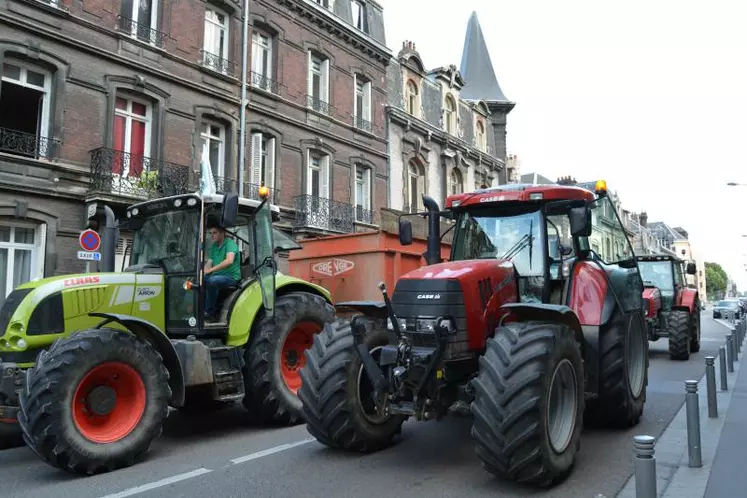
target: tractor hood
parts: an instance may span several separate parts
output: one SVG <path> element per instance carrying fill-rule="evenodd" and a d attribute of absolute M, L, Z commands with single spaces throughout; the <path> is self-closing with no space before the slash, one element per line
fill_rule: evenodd
<path fill-rule="evenodd" d="M 486 259 L 484 260 L 470 260 L 447 262 L 425 266 L 412 271 L 402 276 L 403 279 L 454 279 L 458 280 L 483 278 L 497 272 L 503 275 L 513 274 L 514 270 L 513 264 L 509 261 L 492 259 Z"/>

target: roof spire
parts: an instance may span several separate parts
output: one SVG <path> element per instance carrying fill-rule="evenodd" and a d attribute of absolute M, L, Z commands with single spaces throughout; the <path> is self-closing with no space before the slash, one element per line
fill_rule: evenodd
<path fill-rule="evenodd" d="M 461 62 L 460 71 L 467 85 L 461 90 L 461 97 L 468 100 L 484 100 L 488 102 L 505 103 L 510 102 L 504 94 L 498 83 L 486 44 L 477 16 L 477 11 L 473 11 L 468 22 Z"/>

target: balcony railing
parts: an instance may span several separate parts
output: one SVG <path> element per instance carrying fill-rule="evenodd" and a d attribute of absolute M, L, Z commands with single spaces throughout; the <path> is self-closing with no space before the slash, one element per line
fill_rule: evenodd
<path fill-rule="evenodd" d="M 249 183 L 245 183 L 244 188 L 243 197 L 255 200 L 261 200 L 259 196 L 259 190 L 261 186 L 256 184 Z M 276 189 L 269 188 L 269 199 L 270 204 L 276 205 L 280 203 L 280 191 Z"/>
<path fill-rule="evenodd" d="M 332 107 L 329 103 L 311 95 L 307 95 L 307 106 L 315 111 L 328 115 L 332 114 L 331 113 L 331 107 Z"/>
<path fill-rule="evenodd" d="M 261 89 L 265 91 L 270 92 L 274 94 L 278 94 L 279 85 L 278 82 L 260 73 L 252 71 L 250 74 L 250 82 L 249 84 L 253 87 Z"/>
<path fill-rule="evenodd" d="M 143 156 L 129 154 L 125 152 L 107 148 L 98 148 L 91 151 L 91 172 L 89 192 L 140 198 L 150 198 L 176 195 L 186 193 L 196 189 L 189 186 L 189 167 Z"/>
<path fill-rule="evenodd" d="M 26 157 L 38 159 L 42 157 L 47 159 L 51 159 L 57 157 L 61 145 L 61 141 L 15 130 L 4 128 L 0 128 L 0 152 Z"/>
<path fill-rule="evenodd" d="M 366 209 L 359 205 L 354 206 L 355 212 L 355 221 L 361 223 L 373 225 L 374 223 L 374 211 Z"/>
<path fill-rule="evenodd" d="M 118 14 L 117 19 L 119 30 L 132 36 L 140 40 L 160 48 L 163 48 L 165 39 L 167 37 L 166 33 L 153 29 L 148 25 L 139 23 L 130 18 L 124 17 Z"/>
<path fill-rule="evenodd" d="M 301 195 L 294 198 L 295 213 L 294 228 L 309 228 L 344 233 L 352 233 L 354 230 L 354 209 L 352 205 L 310 195 Z"/>
<path fill-rule="evenodd" d="M 231 76 L 235 75 L 236 64 L 229 60 L 222 58 L 218 55 L 202 50 L 201 49 L 202 64 L 212 70 L 219 73 Z"/>
<path fill-rule="evenodd" d="M 371 121 L 367 120 L 360 116 L 354 116 L 354 126 L 357 128 L 370 133 L 372 132 L 372 125 Z"/>

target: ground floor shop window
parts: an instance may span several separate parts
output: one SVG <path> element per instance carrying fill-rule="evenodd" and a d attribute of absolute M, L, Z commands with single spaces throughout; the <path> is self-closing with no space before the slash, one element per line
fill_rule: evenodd
<path fill-rule="evenodd" d="M 0 220 L 0 307 L 4 303 L 5 299 L 10 292 L 21 284 L 43 277 L 45 236 L 44 225 L 38 226 L 24 224 L 8 223 Z"/>

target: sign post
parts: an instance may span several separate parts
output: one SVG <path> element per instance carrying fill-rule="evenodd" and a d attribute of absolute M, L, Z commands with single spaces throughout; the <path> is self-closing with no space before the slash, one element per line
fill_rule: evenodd
<path fill-rule="evenodd" d="M 79 245 L 83 250 L 77 252 L 77 259 L 86 261 L 86 273 L 90 273 L 90 261 L 101 261 L 101 254 L 98 250 L 101 244 L 101 240 L 99 235 L 95 230 L 87 229 L 81 232 L 79 236 Z"/>

